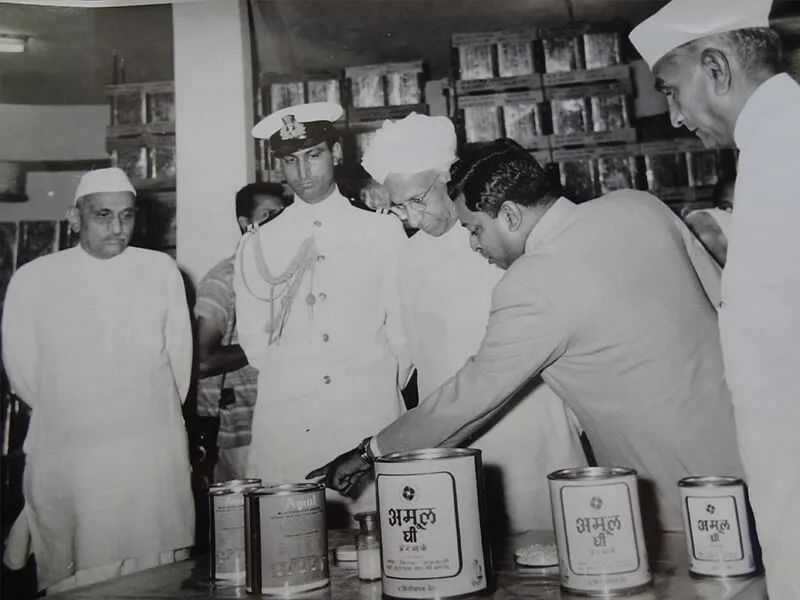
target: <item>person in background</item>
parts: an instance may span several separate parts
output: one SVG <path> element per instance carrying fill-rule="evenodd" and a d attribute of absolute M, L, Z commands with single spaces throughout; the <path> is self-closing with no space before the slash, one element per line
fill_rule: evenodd
<path fill-rule="evenodd" d="M 689 249 L 697 241 L 666 205 L 648 193 L 624 189 L 578 205 L 563 197 L 559 186 L 527 151 L 511 140 L 499 140 L 456 168 L 465 172 L 455 209 L 462 225 L 469 232 L 471 247 L 506 272 L 493 291 L 488 327 L 477 353 L 420 404 L 374 436 L 308 476 L 325 476 L 327 484 L 346 493 L 370 467 L 371 458 L 398 451 L 459 444 L 505 409 L 519 390 L 537 374 L 574 411 L 589 437 L 599 465 L 634 467 L 649 492 L 642 496 L 643 514 L 648 521 L 658 516 L 662 530 L 679 531 L 684 527 L 676 482 L 685 476 L 710 473 L 741 476 L 729 394 L 722 376 L 722 361 L 715 311 L 693 267 Z"/>
<path fill-rule="evenodd" d="M 269 483 L 302 481 L 305 473 L 330 455 L 343 451 L 351 437 L 362 437 L 394 420 L 404 407 L 398 381 L 408 368 L 401 360 L 402 339 L 394 267 L 399 249 L 407 239 L 398 219 L 352 206 L 340 192 L 334 179 L 334 167 L 343 154 L 333 124 L 344 113 L 341 106 L 330 103 L 315 103 L 285 108 L 264 118 L 253 130 L 254 136 L 268 139 L 296 199 L 280 216 L 240 241 L 234 283 L 239 341 L 251 365 L 259 370 L 258 397 L 253 419 L 253 432 L 247 472 Z M 353 512 L 374 507 L 374 494 L 364 493 L 353 503 L 332 493 L 329 515 L 333 522 L 346 514 L 334 504 Z"/>
<path fill-rule="evenodd" d="M 451 181 L 451 166 L 456 160 L 456 134 L 452 122 L 445 117 L 431 117 L 413 113 L 397 122 L 385 121 L 367 149 L 361 165 L 389 192 L 396 213 L 418 232 L 404 245 L 399 258 L 398 285 L 403 313 L 404 332 L 411 361 L 416 368 L 419 396 L 424 398 L 456 373 L 465 360 L 477 352 L 488 321 L 492 291 L 503 275 L 502 270 L 489 264 L 470 249 L 468 232 L 458 225 L 456 206 L 448 194 L 448 185 Z M 487 502 L 492 509 L 493 530 L 509 529 L 514 532 L 535 529 L 552 529 L 552 523 L 547 474 L 560 468 L 586 465 L 586 459 L 564 403 L 543 383 L 537 382 L 532 391 L 469 445 L 482 450 L 486 476 Z"/>
<path fill-rule="evenodd" d="M 248 364 L 246 356 L 239 345 L 236 331 L 235 298 L 233 285 L 234 271 L 234 255 L 222 260 L 205 275 L 198 285 L 194 310 L 196 321 L 197 366 L 199 378 L 197 412 L 200 417 L 219 417 L 219 431 L 217 439 L 219 453 L 213 479 L 218 482 L 244 478 L 246 474 L 246 461 L 251 438 L 252 416 L 256 400 L 258 372 Z M 242 234 L 250 227 L 267 222 L 279 214 L 285 206 L 283 186 L 276 183 L 250 183 L 236 193 L 236 218 Z"/>
<path fill-rule="evenodd" d="M 191 379 L 192 333 L 183 280 L 174 262 L 168 255 L 129 246 L 135 219 L 135 190 L 121 169 L 111 168 L 87 172 L 80 180 L 68 217 L 71 228 L 79 232 L 80 245 L 30 262 L 15 272 L 8 288 L 2 324 L 3 360 L 13 390 L 33 410 L 24 448 L 27 456 L 24 478 L 25 505 L 10 534 L 3 560 L 11 569 L 23 566 L 30 551 L 36 556 L 39 589 L 53 593 L 162 564 L 187 556 L 193 541 L 194 516 L 187 437 L 181 409 Z"/>
<path fill-rule="evenodd" d="M 735 146 L 739 151 L 738 168 L 719 319 L 727 382 L 731 390 L 737 425 L 738 441 L 762 550 L 769 597 L 776 600 L 800 598 L 800 582 L 795 562 L 800 555 L 800 471 L 796 463 L 800 448 L 797 426 L 800 421 L 800 379 L 798 375 L 800 324 L 800 271 L 794 266 L 800 258 L 798 179 L 796 166 L 800 160 L 800 84 L 782 71 L 781 42 L 777 33 L 768 26 L 772 0 L 674 0 L 634 29 L 629 37 L 653 71 L 657 86 L 666 96 L 673 126 L 692 130 L 708 148 Z"/>
<path fill-rule="evenodd" d="M 731 215 L 733 207 L 734 183 L 733 179 L 718 182 L 714 189 L 712 198 L 713 208 L 696 210 L 689 213 L 684 219 L 687 225 L 720 265 L 724 268 L 727 258 L 728 238 L 730 234 Z"/>

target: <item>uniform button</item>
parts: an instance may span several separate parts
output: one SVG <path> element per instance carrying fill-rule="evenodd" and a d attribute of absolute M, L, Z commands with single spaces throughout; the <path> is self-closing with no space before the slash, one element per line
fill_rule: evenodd
<path fill-rule="evenodd" d="M 319 298 L 322 300 L 326 300 L 327 299 L 327 295 L 323 292 L 319 294 Z"/>
<path fill-rule="evenodd" d="M 331 377 L 327 375 L 323 377 L 323 381 L 325 384 L 329 384 L 331 381 Z"/>
<path fill-rule="evenodd" d="M 320 262 L 324 262 L 326 258 L 325 255 L 320 255 L 317 257 L 317 261 Z"/>
<path fill-rule="evenodd" d="M 314 221 L 314 226 L 319 228 L 323 224 L 319 221 Z"/>
<path fill-rule="evenodd" d="M 322 335 L 322 339 L 324 342 L 328 342 L 330 338 L 329 333 L 328 335 L 327 333 Z"/>

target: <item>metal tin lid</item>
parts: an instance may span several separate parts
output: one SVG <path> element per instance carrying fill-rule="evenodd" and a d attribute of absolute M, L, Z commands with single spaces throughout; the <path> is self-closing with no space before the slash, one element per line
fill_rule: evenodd
<path fill-rule="evenodd" d="M 626 476 L 636 476 L 637 472 L 634 469 L 621 467 L 580 467 L 557 470 L 547 475 L 548 480 L 563 480 L 567 481 L 584 480 L 599 480 L 608 479 Z"/>
<path fill-rule="evenodd" d="M 736 486 L 743 485 L 744 481 L 740 478 L 729 476 L 692 476 L 681 479 L 678 483 L 679 487 L 715 487 Z"/>
<path fill-rule="evenodd" d="M 257 488 L 262 486 L 261 479 L 255 478 L 251 479 L 241 479 L 215 483 L 210 485 L 207 493 L 214 496 L 219 495 L 241 493 L 249 489 Z"/>
<path fill-rule="evenodd" d="M 398 452 L 379 457 L 374 461 L 377 463 L 389 463 L 410 462 L 428 460 L 436 460 L 465 457 L 466 456 L 476 456 L 480 457 L 481 453 L 480 449 L 466 448 L 431 448 Z"/>
<path fill-rule="evenodd" d="M 304 493 L 324 491 L 324 485 L 320 483 L 307 482 L 309 483 L 283 484 L 267 486 L 263 486 L 245 491 L 245 496 L 263 496 L 290 495 L 298 493 Z"/>

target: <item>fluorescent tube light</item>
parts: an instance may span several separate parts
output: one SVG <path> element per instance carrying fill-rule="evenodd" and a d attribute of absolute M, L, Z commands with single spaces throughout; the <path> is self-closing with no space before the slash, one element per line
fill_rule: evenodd
<path fill-rule="evenodd" d="M 18 36 L 14 35 L 0 34 L 0 52 L 5 53 L 25 53 L 27 38 L 26 36 Z"/>

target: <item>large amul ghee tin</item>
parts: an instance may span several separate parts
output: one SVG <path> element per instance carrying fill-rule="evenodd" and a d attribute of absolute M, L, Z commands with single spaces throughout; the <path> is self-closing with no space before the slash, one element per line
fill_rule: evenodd
<path fill-rule="evenodd" d="M 248 491 L 245 495 L 245 542 L 247 566 L 246 577 L 246 588 L 249 593 L 289 597 L 305 591 L 327 586 L 330 582 L 325 514 L 325 494 L 323 485 L 312 483 L 273 485 Z"/>
<path fill-rule="evenodd" d="M 652 581 L 644 539 L 639 501 L 636 471 L 627 468 L 587 467 L 558 470 L 548 476 L 560 567 L 561 585 L 564 590 L 577 595 L 594 596 L 612 596 L 633 593 L 645 589 Z"/>
<path fill-rule="evenodd" d="M 377 497 L 381 536 L 383 593 L 385 597 L 403 599 L 449 599 L 484 592 L 489 588 L 492 575 L 491 555 L 484 527 L 484 496 L 481 452 L 473 449 L 427 449 L 393 454 L 377 459 L 375 465 Z"/>
<path fill-rule="evenodd" d="M 751 577 L 759 572 L 751 538 L 751 526 L 748 514 L 744 482 L 740 478 L 719 476 L 684 477 L 679 483 L 683 509 L 684 524 L 688 549 L 690 574 L 699 577 L 719 578 L 728 577 Z"/>
<path fill-rule="evenodd" d="M 210 578 L 212 582 L 225 581 L 240 584 L 244 582 L 246 572 L 245 563 L 244 518 L 244 491 L 261 486 L 261 479 L 241 479 L 212 484 L 208 491 L 209 514 Z"/>

